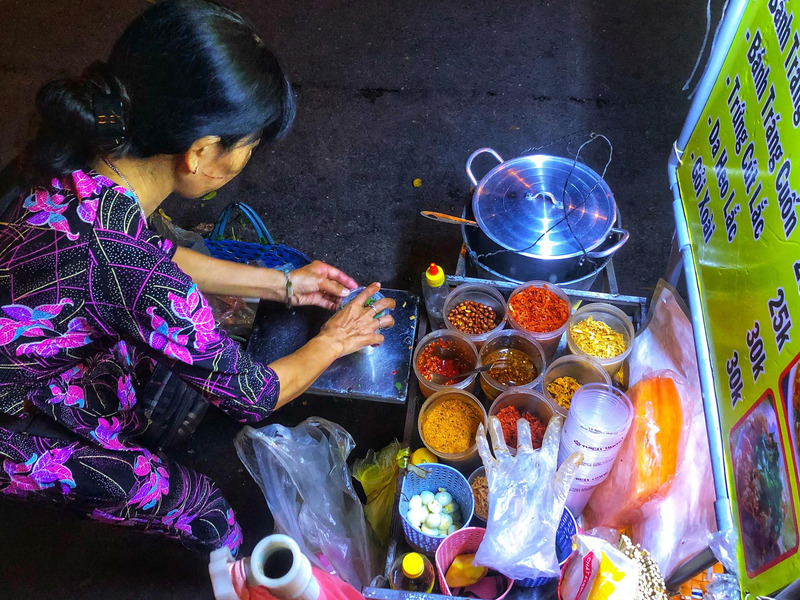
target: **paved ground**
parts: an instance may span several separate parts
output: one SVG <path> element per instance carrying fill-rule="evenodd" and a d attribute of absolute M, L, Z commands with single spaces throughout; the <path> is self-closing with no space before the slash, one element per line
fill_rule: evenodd
<path fill-rule="evenodd" d="M 417 290 L 419 274 L 431 259 L 452 270 L 460 242 L 460 230 L 427 222 L 418 216 L 419 209 L 459 212 L 470 195 L 463 162 L 474 149 L 489 145 L 508 158 L 578 131 L 576 136 L 547 148 L 548 153 L 570 155 L 592 130 L 606 135 L 614 143 L 614 159 L 606 175 L 633 238 L 616 260 L 621 291 L 648 296 L 665 266 L 672 224 L 665 162 L 689 104 L 680 88 L 692 68 L 704 31 L 704 1 L 684 0 L 670 3 L 614 0 L 451 2 L 440 0 L 371 1 L 231 0 L 231 4 L 252 18 L 281 57 L 297 90 L 299 117 L 289 138 L 259 154 L 246 171 L 214 200 L 201 205 L 181 199 L 169 200 L 164 208 L 184 227 L 213 219 L 227 200 L 240 197 L 258 209 L 279 239 L 340 266 L 362 281 L 379 280 L 391 286 Z M 172 543 L 96 525 L 54 509 L 0 500 L 0 596 L 12 598 L 210 598 L 205 562 Z M 32 2 L 3 0 L 0 39 L 0 159 L 5 164 L 27 139 L 33 95 L 43 81 L 78 72 L 91 61 L 106 54 L 115 36 L 145 3 L 138 0 L 56 0 Z M 259 491 L 239 466 L 230 442 L 238 427 L 213 414 L 178 458 L 215 477 L 232 502 L 245 529 L 246 550 L 272 527 Z M 401 411 L 363 403 L 308 398 L 275 418 L 292 424 L 313 413 L 344 424 L 357 437 L 357 456 L 401 433 Z M 608 151 L 598 142 L 585 152 L 585 162 L 600 171 Z M 424 182 L 419 189 L 410 184 L 417 176 Z"/>

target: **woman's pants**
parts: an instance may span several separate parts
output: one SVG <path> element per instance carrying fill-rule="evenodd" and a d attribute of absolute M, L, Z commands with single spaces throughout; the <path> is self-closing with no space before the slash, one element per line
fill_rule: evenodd
<path fill-rule="evenodd" d="M 61 504 L 97 520 L 178 538 L 186 547 L 206 553 L 223 546 L 235 553 L 242 540 L 241 530 L 228 503 L 210 479 L 173 461 L 142 448 L 126 450 L 110 450 L 94 446 L 86 441 L 54 438 L 19 433 L 0 427 L 0 495 L 46 501 Z"/>

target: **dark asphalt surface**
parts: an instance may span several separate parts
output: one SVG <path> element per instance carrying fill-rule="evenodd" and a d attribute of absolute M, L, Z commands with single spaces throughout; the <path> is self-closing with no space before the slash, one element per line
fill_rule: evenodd
<path fill-rule="evenodd" d="M 489 145 L 508 158 L 576 133 L 543 151 L 570 157 L 592 131 L 606 135 L 615 149 L 606 177 L 632 236 L 615 261 L 621 292 L 649 296 L 666 264 L 673 225 L 665 160 L 690 105 L 681 87 L 693 66 L 705 29 L 705 3 L 698 0 L 669 2 L 596 0 L 459 2 L 408 0 L 401 2 L 309 0 L 231 0 L 229 4 L 251 17 L 283 61 L 297 92 L 298 116 L 290 137 L 261 151 L 239 178 L 208 202 L 168 199 L 163 208 L 184 228 L 213 220 L 227 201 L 241 198 L 259 211 L 277 239 L 342 268 L 363 283 L 376 279 L 391 287 L 419 290 L 419 274 L 432 259 L 452 272 L 461 241 L 459 229 L 429 222 L 418 216 L 420 209 L 459 213 L 470 195 L 464 164 L 472 150 Z M 177 543 L 96 524 L 54 508 L 0 499 L 0 599 L 211 598 L 205 559 L 188 553 Z M 139 0 L 38 0 L 1 0 L 0 33 L 0 161 L 7 162 L 30 134 L 32 103 L 37 87 L 50 79 L 79 72 L 93 60 L 103 57 L 131 17 L 147 4 Z M 188 446 L 173 456 L 216 479 L 238 513 L 248 550 L 273 526 L 261 494 L 237 460 L 231 441 L 239 426 L 212 411 Z M 402 409 L 367 403 L 308 397 L 275 415 L 278 421 L 292 425 L 313 414 L 342 423 L 356 437 L 358 457 L 402 434 Z M 581 158 L 600 172 L 609 150 L 595 141 Z"/>

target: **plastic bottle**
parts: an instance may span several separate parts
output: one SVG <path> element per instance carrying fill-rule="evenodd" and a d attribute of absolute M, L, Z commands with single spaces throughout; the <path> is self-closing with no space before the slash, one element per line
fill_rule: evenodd
<path fill-rule="evenodd" d="M 211 552 L 209 568 L 214 593 L 216 600 L 364 600 L 363 596 L 354 588 L 334 575 L 311 566 L 309 559 L 301 552 L 296 542 L 290 536 L 275 534 L 261 540 L 250 557 L 234 561 L 227 547 Z"/>
<path fill-rule="evenodd" d="M 414 552 L 409 552 L 396 559 L 392 566 L 390 573 L 390 585 L 392 589 L 411 592 L 428 593 L 432 591 L 435 581 L 435 573 L 433 565 L 428 558 L 421 554 Z"/>
<path fill-rule="evenodd" d="M 445 300 L 449 293 L 449 288 L 445 282 L 445 275 L 443 270 L 435 263 L 431 263 L 428 269 L 425 271 L 422 284 L 423 292 L 423 296 L 430 324 L 432 329 L 442 329 L 444 326 L 443 309 Z"/>

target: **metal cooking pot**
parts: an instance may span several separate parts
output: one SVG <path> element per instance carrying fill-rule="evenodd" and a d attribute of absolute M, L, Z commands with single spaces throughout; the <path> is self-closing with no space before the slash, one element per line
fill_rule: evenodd
<path fill-rule="evenodd" d="M 462 234 L 472 262 L 477 266 L 513 281 L 542 280 L 561 283 L 582 279 L 596 271 L 610 259 L 628 240 L 630 232 L 614 226 L 619 217 L 612 191 L 598 174 L 583 164 L 566 158 L 543 155 L 524 156 L 505 161 L 492 148 L 481 148 L 472 153 L 466 162 L 466 173 L 475 186 L 471 206 L 465 209 L 464 218 L 476 220 L 478 227 L 462 226 Z M 500 162 L 478 182 L 471 169 L 475 157 L 488 152 Z"/>

